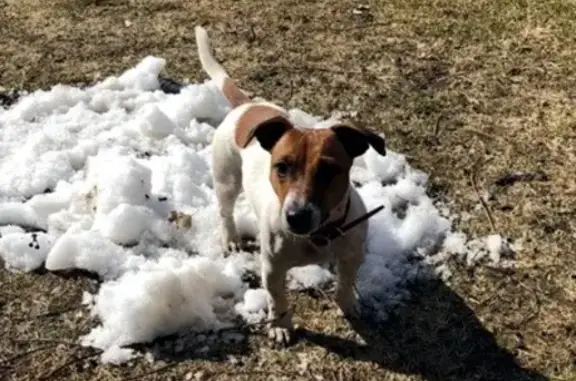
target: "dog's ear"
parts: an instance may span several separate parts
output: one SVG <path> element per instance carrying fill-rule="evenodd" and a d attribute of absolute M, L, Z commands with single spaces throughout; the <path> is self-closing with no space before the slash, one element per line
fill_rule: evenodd
<path fill-rule="evenodd" d="M 372 146 L 380 155 L 385 156 L 386 154 L 386 146 L 384 138 L 367 130 L 349 126 L 347 125 L 337 125 L 331 127 L 338 139 L 340 140 L 350 157 L 354 158 L 363 154 L 368 150 L 369 146 Z"/>
<path fill-rule="evenodd" d="M 238 146 L 245 148 L 255 137 L 265 150 L 270 151 L 286 131 L 294 127 L 292 124 L 282 112 L 271 107 L 258 105 L 250 108 L 246 111 L 238 121 L 235 136 L 235 140 Z"/>

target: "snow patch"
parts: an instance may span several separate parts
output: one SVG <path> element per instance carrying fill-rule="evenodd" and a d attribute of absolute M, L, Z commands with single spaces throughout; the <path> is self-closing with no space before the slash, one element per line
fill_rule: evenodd
<path fill-rule="evenodd" d="M 25 94 L 10 108 L 0 108 L 0 254 L 6 268 L 12 271 L 33 271 L 44 264 L 49 271 L 81 269 L 97 274 L 103 282 L 96 295 L 85 294 L 82 302 L 100 324 L 82 339 L 82 344 L 102 349 L 101 361 L 118 364 L 133 358 L 137 353 L 125 346 L 152 341 L 161 336 L 191 330 L 217 329 L 230 323 L 239 315 L 249 322 L 259 322 L 266 318 L 267 298 L 264 289 L 250 289 L 245 274 L 259 272 L 258 255 L 243 252 L 225 257 L 220 246 L 218 211 L 211 178 L 211 142 L 215 127 L 231 109 L 213 81 L 185 86 L 178 95 L 161 92 L 157 76 L 166 64 L 162 58 L 148 57 L 124 73 L 83 89 L 58 85 L 49 90 Z M 406 283 L 428 276 L 424 264 L 448 275 L 447 261 L 455 256 L 472 265 L 487 257 L 493 262 L 501 262 L 507 247 L 502 237 L 471 238 L 453 230 L 446 208 L 435 204 L 426 194 L 427 175 L 411 167 L 404 156 L 389 149 L 384 158 L 371 149 L 354 161 L 351 176 L 369 210 L 383 204 L 385 209 L 369 220 L 366 259 L 359 272 L 357 282 L 359 296 L 381 318 L 386 318 L 389 308 L 407 298 Z M 333 281 L 332 271 L 317 265 L 291 269 L 288 276 L 289 289 L 321 287 Z M 235 218 L 240 233 L 257 238 L 258 222 L 244 195 L 239 196 Z M 290 119 L 305 128 L 327 128 L 338 121 L 338 115 L 325 119 L 291 108 Z"/>

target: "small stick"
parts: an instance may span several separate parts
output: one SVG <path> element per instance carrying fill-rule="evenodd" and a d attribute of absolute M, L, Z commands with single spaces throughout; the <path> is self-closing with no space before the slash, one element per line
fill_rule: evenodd
<path fill-rule="evenodd" d="M 316 71 L 332 73 L 341 74 L 365 74 L 360 71 L 352 71 L 332 69 L 322 67 L 306 65 L 302 65 L 295 67 L 287 65 L 265 64 L 261 64 L 262 67 L 282 69 L 292 71 Z"/>
<path fill-rule="evenodd" d="M 391 22 L 375 22 L 369 24 L 353 26 L 352 27 L 338 28 L 330 28 L 330 30 L 339 32 L 340 31 L 346 31 L 358 29 L 373 28 L 371 27 L 389 26 Z"/>
<path fill-rule="evenodd" d="M 444 115 L 441 114 L 437 119 L 437 120 L 434 127 L 433 134 L 435 138 L 438 138 L 440 134 L 441 130 L 441 124 L 444 119 L 445 119 Z"/>
<path fill-rule="evenodd" d="M 289 94 L 288 101 L 285 103 L 287 104 L 292 100 L 294 93 L 294 86 L 292 78 L 289 83 L 290 85 L 289 90 Z"/>
<path fill-rule="evenodd" d="M 488 139 L 497 140 L 504 140 L 505 142 L 509 142 L 507 139 L 489 134 L 479 130 L 469 127 L 465 127 L 461 130 L 471 133 L 484 137 Z"/>
<path fill-rule="evenodd" d="M 10 363 L 21 358 L 40 351 L 47 349 L 53 348 L 55 346 L 53 345 L 46 345 L 44 346 L 43 346 L 32 349 L 22 352 L 16 354 L 4 360 L 0 361 L 0 367 L 4 367 L 5 366 L 9 368 L 11 367 Z"/>
<path fill-rule="evenodd" d="M 476 169 L 474 168 L 470 175 L 470 179 L 473 187 L 478 198 L 483 208 L 488 219 L 493 233 L 496 233 L 496 229 L 494 220 L 490 211 L 489 207 L 486 202 L 481 195 L 477 184 L 476 177 Z"/>
<path fill-rule="evenodd" d="M 93 357 L 97 356 L 101 354 L 101 352 L 97 351 L 99 352 L 95 352 L 78 357 L 75 357 L 63 363 L 46 374 L 45 374 L 41 376 L 36 380 L 41 381 L 43 381 L 52 379 L 54 375 L 62 370 L 67 367 L 79 361 L 80 361 Z"/>
<path fill-rule="evenodd" d="M 132 377 L 125 378 L 122 380 L 127 381 L 138 380 L 152 375 L 157 374 L 175 366 L 179 365 L 179 363 L 170 363 L 147 372 L 144 372 Z"/>
<path fill-rule="evenodd" d="M 219 334 L 224 332 L 239 331 L 249 328 L 255 327 L 264 326 L 268 324 L 273 323 L 280 320 L 284 317 L 286 313 L 285 313 L 280 316 L 276 318 L 272 319 L 265 319 L 264 321 L 252 323 L 244 323 L 234 326 L 225 328 L 221 328 L 213 331 L 215 334 Z"/>
<path fill-rule="evenodd" d="M 8 340 L 13 342 L 20 343 L 44 343 L 59 344 L 71 346 L 79 346 L 79 344 L 77 343 L 67 341 L 51 339 L 43 338 L 18 339 L 8 338 Z"/>
<path fill-rule="evenodd" d="M 45 318 L 52 317 L 64 314 L 70 312 L 74 311 L 80 308 L 80 306 L 75 306 L 67 308 L 60 310 L 47 312 L 39 314 L 29 316 L 25 318 L 18 319 L 14 319 L 17 321 L 32 320 Z"/>

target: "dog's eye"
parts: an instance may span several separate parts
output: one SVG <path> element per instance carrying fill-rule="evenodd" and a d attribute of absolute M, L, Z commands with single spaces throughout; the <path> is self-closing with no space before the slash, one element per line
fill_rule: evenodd
<path fill-rule="evenodd" d="M 322 164 L 318 169 L 316 173 L 316 180 L 321 183 L 325 183 L 326 185 L 332 181 L 332 179 L 342 172 L 342 168 L 336 165 L 330 164 Z"/>
<path fill-rule="evenodd" d="M 287 176 L 290 168 L 289 164 L 285 162 L 279 162 L 274 165 L 274 169 L 276 170 L 277 175 L 281 178 L 283 178 Z"/>

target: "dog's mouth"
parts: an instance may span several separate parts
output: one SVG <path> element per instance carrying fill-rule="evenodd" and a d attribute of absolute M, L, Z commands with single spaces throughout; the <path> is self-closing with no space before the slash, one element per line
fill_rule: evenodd
<path fill-rule="evenodd" d="M 285 229 L 290 235 L 301 238 L 309 236 L 321 227 L 316 224 L 309 222 L 301 224 L 291 224 L 285 219 L 284 223 Z"/>
<path fill-rule="evenodd" d="M 296 223 L 290 224 L 289 220 L 285 215 L 284 222 L 284 227 L 288 234 L 294 237 L 302 239 L 302 238 L 311 239 L 317 236 L 322 233 L 323 229 L 327 226 L 331 224 L 329 221 L 330 213 L 324 210 L 318 210 L 317 215 L 311 221 L 307 221 L 304 223 Z"/>
<path fill-rule="evenodd" d="M 300 230 L 292 228 L 289 228 L 287 229 L 290 234 L 297 237 L 306 237 L 310 235 L 314 231 L 305 229 Z"/>
<path fill-rule="evenodd" d="M 330 243 L 333 228 L 331 228 L 332 223 L 326 223 L 326 220 L 322 219 L 323 223 L 318 224 L 314 229 L 302 229 L 300 230 L 296 228 L 288 226 L 285 226 L 285 230 L 289 236 L 295 239 L 308 241 L 318 247 L 324 247 Z"/>

